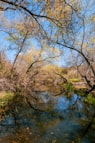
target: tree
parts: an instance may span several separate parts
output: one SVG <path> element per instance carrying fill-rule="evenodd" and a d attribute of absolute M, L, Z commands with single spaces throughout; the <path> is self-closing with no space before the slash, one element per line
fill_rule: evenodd
<path fill-rule="evenodd" d="M 94 9 L 95 4 L 94 0 L 89 1 L 89 0 L 45 0 L 4 0 L 0 0 L 0 35 L 2 32 L 4 37 L 7 37 L 8 42 L 4 45 L 8 44 L 11 51 L 9 52 L 15 52 L 15 55 L 11 65 L 10 61 L 6 63 L 5 56 L 1 51 L 0 56 L 0 77 L 6 76 L 13 85 L 13 92 L 16 92 L 17 95 L 20 91 L 23 95 L 24 99 L 34 110 L 35 108 L 32 104 L 39 102 L 39 97 L 31 94 L 31 90 L 32 91 L 36 89 L 42 91 L 44 85 L 46 85 L 46 91 L 58 93 L 55 95 L 59 95 L 62 91 L 64 93 L 63 82 L 67 82 L 62 73 L 59 69 L 52 66 L 55 69 L 49 69 L 47 70 L 43 69 L 43 66 L 57 58 L 62 54 L 66 56 L 68 55 L 68 58 L 71 63 L 71 65 L 76 67 L 82 78 L 87 82 L 88 88 L 88 93 L 95 90 L 95 57 L 94 53 L 95 49 L 95 7 Z M 14 102 L 15 106 L 9 105 L 15 120 L 15 111 L 17 108 L 13 109 L 18 105 L 18 100 L 23 100 L 19 98 L 21 97 L 16 96 L 17 100 L 16 102 Z M 87 132 L 91 125 L 95 117 L 95 113 L 94 112 L 92 119 L 85 132 Z M 72 91 L 71 87 L 68 83 L 66 86 L 66 90 L 70 89 Z M 3 69 L 3 74 L 1 73 L 1 69 Z M 2 43 L 6 43 L 5 41 Z"/>
<path fill-rule="evenodd" d="M 17 15 L 19 12 L 18 20 L 23 19 L 21 20 L 25 25 L 25 27 L 32 27 L 27 24 L 27 16 L 30 24 L 30 21 L 36 23 L 36 28 L 34 25 L 32 34 L 29 30 L 28 36 L 29 35 L 35 37 L 36 37 L 37 41 L 38 42 L 42 41 L 42 39 L 46 40 L 46 42 L 49 46 L 57 47 L 55 48 L 59 47 L 62 52 L 63 50 L 67 52 L 66 48 L 70 51 L 74 51 L 74 55 L 77 61 L 78 66 L 80 65 L 84 65 L 84 68 L 86 72 L 88 70 L 87 74 L 81 74 L 82 76 L 86 81 L 89 86 L 89 91 L 92 91 L 95 87 L 95 80 L 94 82 L 95 75 L 95 71 L 94 64 L 92 56 L 88 51 L 92 51 L 93 47 L 94 47 L 91 40 L 95 36 L 94 32 L 93 31 L 92 33 L 90 41 L 89 40 L 89 36 L 92 30 L 94 31 L 94 25 L 93 27 L 94 19 L 94 10 L 93 6 L 94 0 L 90 2 L 87 0 L 82 2 L 81 0 L 80 1 L 76 0 L 77 1 L 69 0 L 70 1 L 62 0 L 64 1 L 58 0 L 53 1 L 51 0 L 46 0 L 43 2 L 42 0 L 38 0 L 30 2 L 26 0 L 26 1 L 17 0 L 19 1 L 10 0 L 12 1 L 6 0 L 0 0 L 1 4 L 1 9 L 4 13 L 8 13 L 8 11 L 14 12 L 12 11 L 15 11 Z M 19 50 L 17 55 L 18 55 L 22 48 L 21 49 L 22 45 Z M 91 73 L 91 77 L 88 77 L 89 72 Z M 20 30 L 24 32 L 20 32 L 25 35 L 24 30 Z M 16 62 L 17 56 L 14 61 L 15 64 L 15 60 Z M 90 13 L 89 9 L 91 9 Z M 13 65 L 14 68 L 14 64 Z"/>

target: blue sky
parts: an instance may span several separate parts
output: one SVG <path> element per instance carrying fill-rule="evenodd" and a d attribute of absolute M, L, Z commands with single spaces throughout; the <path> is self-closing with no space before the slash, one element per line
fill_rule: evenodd
<path fill-rule="evenodd" d="M 16 51 L 8 50 L 11 44 L 10 41 L 9 43 L 7 39 L 6 41 L 6 37 L 9 36 L 5 33 L 0 31 L 0 49 L 4 49 L 2 48 L 6 49 L 6 53 L 8 57 L 11 61 L 13 61 L 15 53 L 16 53 Z M 95 15 L 95 1 L 93 0 L 84 0 L 82 1 L 83 5 L 83 9 L 82 14 L 85 15 L 86 19 L 86 20 L 90 17 L 92 16 L 90 15 Z M 19 21 L 21 17 L 23 20 L 23 16 L 22 14 L 17 12 L 18 11 L 6 11 L 4 15 L 8 20 L 8 22 L 12 23 L 13 21 L 15 25 L 15 22 L 18 20 Z M 66 66 L 66 59 L 68 60 L 70 58 L 70 54 L 69 50 L 65 50 L 65 54 L 61 57 L 60 58 L 59 62 L 56 62 L 60 65 Z M 45 22 L 44 21 L 43 19 L 42 21 L 40 21 L 44 28 L 47 32 L 49 34 L 50 34 L 49 32 L 49 28 L 48 30 L 49 23 Z M 34 39 L 36 38 L 31 38 L 31 43 L 33 43 L 33 47 L 34 46 L 38 48 L 40 47 L 36 40 Z M 82 28 L 79 33 L 75 36 L 77 36 L 77 40 L 79 40 L 80 39 L 81 41 L 81 36 L 80 32 L 81 34 Z M 89 27 L 90 27 L 89 23 L 90 22 L 86 23 L 86 32 L 89 31 Z M 51 29 L 56 32 L 56 27 L 54 30 L 54 27 Z M 38 12 L 41 10 L 39 9 L 37 12 Z M 1 26 L 0 29 L 2 29 Z M 69 38 L 68 41 L 69 43 Z M 86 3 L 87 2 L 89 3 Z"/>

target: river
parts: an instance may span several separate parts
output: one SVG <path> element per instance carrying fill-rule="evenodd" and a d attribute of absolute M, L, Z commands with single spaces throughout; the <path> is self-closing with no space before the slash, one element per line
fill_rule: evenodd
<path fill-rule="evenodd" d="M 3 143 L 95 143 L 95 134 L 94 136 L 95 129 L 89 129 L 85 134 L 85 131 L 94 113 L 94 109 L 93 106 L 85 104 L 83 101 L 83 98 L 75 94 L 69 97 L 61 95 L 57 97 L 48 96 L 47 98 L 46 94 L 42 94 L 42 99 L 45 103 L 41 103 L 35 107 L 42 109 L 41 110 L 45 109 L 44 110 L 43 112 L 37 111 L 35 111 L 28 106 L 27 104 L 24 105 L 19 103 L 17 107 L 16 103 L 13 108 L 15 112 L 12 113 L 12 109 L 9 110 L 6 114 L 4 119 L 0 123 L 0 142 Z"/>

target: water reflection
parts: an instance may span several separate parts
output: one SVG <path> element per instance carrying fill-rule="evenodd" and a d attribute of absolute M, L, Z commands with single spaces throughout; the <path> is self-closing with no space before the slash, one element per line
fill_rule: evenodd
<path fill-rule="evenodd" d="M 40 108 L 42 109 L 46 109 L 46 112 L 36 112 L 32 110 L 29 106 L 23 106 L 18 107 L 15 114 L 16 116 L 16 126 L 12 113 L 9 112 L 6 117 L 1 123 L 0 121 L 0 142 L 3 143 L 75 143 L 79 142 L 85 127 L 86 127 L 89 121 L 88 117 L 90 117 L 92 113 L 93 115 L 92 107 L 87 107 L 82 101 L 81 97 L 75 94 L 70 97 L 69 98 L 62 95 L 59 97 L 53 97 L 44 93 L 43 95 L 42 93 L 42 98 L 45 103 L 39 104 Z M 90 143 L 95 142 L 93 131 L 89 132 L 86 136 L 82 138 L 81 143 Z M 92 133 L 92 138 L 90 138 Z M 47 109 L 51 108 L 50 109 L 50 110 Z M 89 108 L 89 113 L 88 111 Z"/>

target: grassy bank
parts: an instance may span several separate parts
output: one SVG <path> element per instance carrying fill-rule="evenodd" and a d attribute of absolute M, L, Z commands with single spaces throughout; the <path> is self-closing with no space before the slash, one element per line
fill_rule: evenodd
<path fill-rule="evenodd" d="M 12 100 L 14 96 L 15 95 L 11 92 L 7 92 L 4 91 L 0 92 L 0 108 L 5 107 L 3 106 L 7 105 L 8 101 Z"/>

